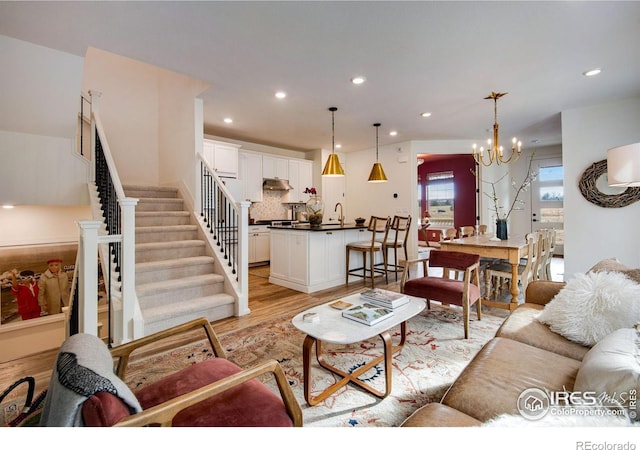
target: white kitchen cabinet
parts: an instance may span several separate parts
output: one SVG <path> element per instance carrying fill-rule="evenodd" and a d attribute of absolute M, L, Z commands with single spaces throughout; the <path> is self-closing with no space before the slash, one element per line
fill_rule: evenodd
<path fill-rule="evenodd" d="M 262 155 L 258 153 L 239 151 L 239 178 L 243 185 L 243 200 L 254 202 L 259 202 L 263 201 L 263 190 L 262 185 L 263 181 L 262 170 Z"/>
<path fill-rule="evenodd" d="M 255 264 L 267 262 L 270 260 L 270 232 L 267 225 L 255 225 L 257 226 L 250 225 L 248 233 L 249 241 L 249 264 Z"/>
<path fill-rule="evenodd" d="M 263 155 L 262 160 L 262 174 L 263 178 L 289 180 L 289 159 L 281 157 L 277 157 L 265 155 Z"/>
<path fill-rule="evenodd" d="M 219 177 L 237 178 L 238 174 L 238 150 L 240 145 L 206 139 L 203 139 L 203 155 L 205 159 L 214 170 Z"/>
<path fill-rule="evenodd" d="M 293 229 L 271 229 L 270 283 L 282 286 L 302 292 L 310 293 L 345 284 L 346 275 L 346 242 L 371 240 L 371 233 L 365 229 L 344 229 L 337 227 L 333 229 L 324 229 L 320 231 L 300 231 Z M 362 267 L 362 256 L 352 253 L 350 260 L 350 269 Z M 350 282 L 363 281 L 357 277 L 351 277 Z M 375 261 L 382 262 L 381 258 Z"/>
<path fill-rule="evenodd" d="M 289 202 L 306 202 L 308 199 L 308 194 L 303 193 L 307 187 L 312 187 L 312 174 L 313 162 L 311 161 L 297 160 L 290 159 L 289 162 L 289 183 L 293 188 L 293 190 L 289 191 Z"/>
<path fill-rule="evenodd" d="M 345 282 L 346 268 L 345 231 L 323 231 L 309 233 L 309 254 L 314 255 L 309 267 L 309 277 L 308 281 L 310 285 L 334 284 L 340 284 Z"/>
<path fill-rule="evenodd" d="M 307 232 L 299 232 L 290 230 L 282 231 L 272 229 L 270 236 L 271 240 L 270 257 L 270 276 L 269 281 L 275 284 L 283 285 L 288 287 L 295 286 L 303 286 L 307 284 L 308 268 L 308 245 Z M 280 280 L 280 282 L 274 282 L 274 280 Z M 288 284 L 280 284 L 284 282 Z"/>

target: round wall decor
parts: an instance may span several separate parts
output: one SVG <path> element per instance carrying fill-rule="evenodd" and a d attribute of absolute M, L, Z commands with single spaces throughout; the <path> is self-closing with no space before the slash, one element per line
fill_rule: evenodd
<path fill-rule="evenodd" d="M 640 187 L 635 187 L 619 188 L 621 192 L 615 193 L 616 188 L 608 187 L 606 182 L 607 168 L 607 161 L 604 159 L 593 164 L 588 168 L 583 173 L 579 183 L 579 188 L 585 199 L 592 203 L 605 208 L 616 208 L 623 207 L 640 200 Z"/>

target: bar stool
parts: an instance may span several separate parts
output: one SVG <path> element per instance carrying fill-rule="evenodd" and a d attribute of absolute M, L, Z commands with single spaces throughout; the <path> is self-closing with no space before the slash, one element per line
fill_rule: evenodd
<path fill-rule="evenodd" d="M 398 280 L 398 273 L 403 271 L 404 267 L 398 263 L 398 249 L 402 248 L 404 252 L 404 261 L 408 260 L 407 244 L 408 236 L 412 220 L 410 215 L 406 216 L 399 216 L 397 215 L 393 217 L 389 230 L 387 238 L 383 242 L 383 251 L 387 259 L 387 269 L 395 271 L 395 279 Z M 389 249 L 393 249 L 394 253 L 393 265 L 389 263 L 389 258 L 388 253 Z"/>
<path fill-rule="evenodd" d="M 374 279 L 377 274 L 384 275 L 388 284 L 387 263 L 387 259 L 385 251 L 383 251 L 383 244 L 387 239 L 391 221 L 390 217 L 383 217 L 371 216 L 367 229 L 371 232 L 371 240 L 348 243 L 346 246 L 346 285 L 348 285 L 350 275 L 362 277 L 366 285 L 366 280 L 370 275 L 372 289 L 374 286 Z M 350 269 L 350 255 L 351 251 L 362 252 L 363 260 L 363 267 Z M 379 267 L 380 263 L 375 264 L 375 257 L 377 253 L 381 253 L 383 258 L 383 263 L 384 269 Z M 369 265 L 367 268 L 367 255 L 369 255 Z"/>

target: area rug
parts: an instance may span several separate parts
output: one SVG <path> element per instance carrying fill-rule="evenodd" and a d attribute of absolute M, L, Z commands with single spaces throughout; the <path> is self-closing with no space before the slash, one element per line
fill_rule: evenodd
<path fill-rule="evenodd" d="M 303 412 L 305 427 L 396 427 L 416 409 L 430 402 L 438 402 L 458 375 L 487 341 L 491 339 L 504 319 L 504 314 L 485 312 L 480 322 L 473 313 L 470 322 L 470 339 L 464 339 L 461 310 L 449 308 L 432 305 L 432 310 L 427 310 L 408 321 L 406 345 L 393 358 L 392 393 L 382 400 L 350 383 L 316 406 L 309 406 L 303 397 L 302 344 L 305 336 L 291 324 L 291 317 L 280 317 L 249 328 L 222 335 L 220 339 L 229 359 L 243 368 L 270 359 L 276 359 L 282 366 Z M 200 341 L 131 363 L 126 382 L 135 390 L 189 364 L 212 357 L 211 350 L 205 341 Z M 344 347 L 326 344 L 322 347 L 327 352 L 332 363 L 346 371 L 354 370 L 382 352 L 382 340 L 377 338 Z M 323 369 L 314 361 L 312 368 L 312 395 L 316 394 L 335 381 L 337 377 Z M 384 365 L 381 363 L 360 377 L 380 390 L 384 387 Z M 391 330 L 395 343 L 399 341 L 400 330 L 399 326 Z M 264 382 L 276 391 L 275 383 L 265 378 Z"/>

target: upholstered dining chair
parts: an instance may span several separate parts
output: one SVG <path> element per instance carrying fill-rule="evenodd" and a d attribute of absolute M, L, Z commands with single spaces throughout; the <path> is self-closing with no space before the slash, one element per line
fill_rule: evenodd
<path fill-rule="evenodd" d="M 110 349 L 98 337 L 88 334 L 75 334 L 66 339 L 59 351 L 41 417 L 40 426 L 146 426 L 151 425 L 201 427 L 257 427 L 302 426 L 303 420 L 301 409 L 280 365 L 274 360 L 263 362 L 245 370 L 226 359 L 224 350 L 208 320 L 200 318 Z M 127 368 L 134 352 L 166 351 L 169 346 L 184 345 L 184 339 L 198 339 L 198 330 L 205 336 L 211 349 L 211 357 L 200 362 L 187 364 L 184 368 L 141 387 L 133 392 L 126 383 Z M 275 379 L 278 395 L 263 383 L 266 376 Z"/>
<path fill-rule="evenodd" d="M 351 242 L 346 244 L 346 286 L 349 282 L 349 276 L 355 276 L 362 277 L 366 285 L 367 278 L 370 278 L 372 289 L 374 286 L 376 274 L 379 276 L 385 276 L 386 282 L 388 282 L 387 262 L 387 256 L 384 250 L 383 243 L 387 241 L 391 221 L 391 217 L 385 217 L 371 216 L 367 229 L 371 234 L 371 240 Z M 357 252 L 362 254 L 362 267 L 350 269 L 350 258 L 351 252 Z M 382 254 L 383 263 L 375 263 L 376 254 Z"/>
<path fill-rule="evenodd" d="M 392 220 L 389 229 L 386 240 L 383 243 L 383 249 L 387 262 L 387 270 L 395 272 L 395 280 L 397 281 L 398 277 L 398 273 L 403 271 L 403 265 L 400 264 L 398 258 L 398 250 L 402 248 L 404 255 L 404 260 L 408 259 L 407 243 L 412 220 L 411 215 L 405 216 L 401 216 L 395 215 Z M 393 250 L 394 255 L 393 264 L 390 263 L 389 256 L 389 250 Z"/>
<path fill-rule="evenodd" d="M 481 294 L 479 284 L 479 255 L 453 251 L 432 250 L 427 258 L 423 258 L 407 261 L 401 282 L 401 292 L 413 296 L 425 299 L 430 310 L 430 300 L 438 301 L 443 304 L 461 306 L 464 320 L 464 339 L 469 338 L 469 312 L 472 305 L 476 304 L 478 321 L 482 319 L 481 302 Z M 408 279 L 410 267 L 416 264 L 422 264 L 424 276 L 412 279 Z M 463 279 L 459 280 L 452 277 L 454 271 L 463 273 Z M 438 269 L 438 275 L 434 269 Z"/>
<path fill-rule="evenodd" d="M 518 277 L 520 281 L 523 293 L 525 292 L 529 283 L 535 279 L 536 272 L 538 265 L 540 239 L 538 231 L 526 234 L 527 250 L 527 256 L 522 263 L 518 265 Z M 484 274 L 486 286 L 486 296 L 489 298 L 492 292 L 496 301 L 506 281 L 512 281 L 512 265 L 505 261 L 501 261 L 490 265 L 484 269 Z"/>

